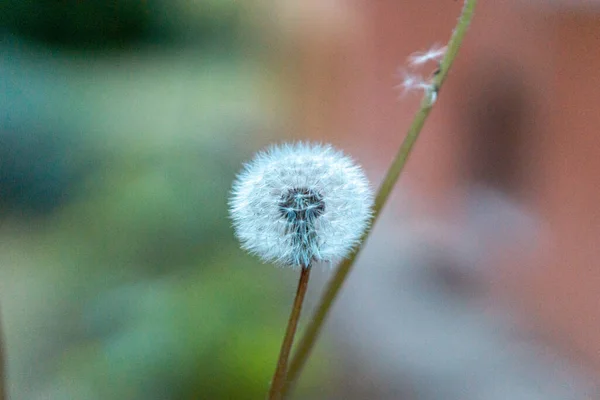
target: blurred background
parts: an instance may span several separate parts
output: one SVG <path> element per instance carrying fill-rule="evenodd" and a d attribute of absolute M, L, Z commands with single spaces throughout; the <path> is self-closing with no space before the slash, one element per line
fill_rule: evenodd
<path fill-rule="evenodd" d="M 3 0 L 0 11 L 0 303 L 10 400 L 174 399 L 264 399 L 275 364 L 297 280 L 296 272 L 263 265 L 237 247 L 227 215 L 227 195 L 236 172 L 255 151 L 275 141 L 306 139 L 331 142 L 360 161 L 376 187 L 403 138 L 420 98 L 397 90 L 408 55 L 447 41 L 462 6 L 460 1 L 261 0 L 250 2 L 227 0 L 82 0 L 76 1 Z M 600 184 L 600 111 L 600 0 L 481 1 L 462 50 L 396 190 L 340 297 L 294 397 L 300 399 L 532 400 L 543 399 L 599 399 L 600 372 Z M 332 270 L 316 266 L 304 315 L 308 316 Z"/>

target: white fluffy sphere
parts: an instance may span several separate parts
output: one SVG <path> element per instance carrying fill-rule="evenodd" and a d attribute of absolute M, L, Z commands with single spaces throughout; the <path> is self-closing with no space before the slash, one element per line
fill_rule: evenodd
<path fill-rule="evenodd" d="M 307 266 L 314 262 L 324 261 L 329 262 L 343 258 L 357 245 L 362 234 L 370 222 L 373 197 L 367 178 L 361 168 L 341 152 L 328 145 L 305 143 L 294 143 L 271 147 L 265 151 L 258 153 L 236 178 L 229 203 L 231 216 L 236 234 L 244 249 L 259 256 L 263 261 L 290 266 Z"/>

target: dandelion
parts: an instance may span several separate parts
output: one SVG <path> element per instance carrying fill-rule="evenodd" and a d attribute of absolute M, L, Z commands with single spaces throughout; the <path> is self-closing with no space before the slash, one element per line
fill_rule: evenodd
<path fill-rule="evenodd" d="M 363 171 L 348 157 L 328 145 L 305 143 L 295 143 L 274 146 L 256 156 L 239 175 L 234 183 L 230 203 L 230 213 L 236 233 L 244 249 L 259 256 L 263 261 L 285 266 L 308 266 L 313 262 L 331 262 L 345 257 L 359 241 L 370 220 L 373 199 L 371 189 Z"/>
<path fill-rule="evenodd" d="M 257 255 L 264 261 L 286 266 L 299 267 L 301 271 L 297 290 L 268 397 L 272 400 L 282 399 L 289 357 L 308 284 L 311 264 L 315 262 L 329 262 L 346 257 L 359 242 L 370 221 L 373 196 L 367 179 L 361 168 L 341 152 L 328 145 L 300 143 L 272 147 L 256 156 L 238 176 L 234 183 L 229 205 L 235 231 L 243 248 Z"/>

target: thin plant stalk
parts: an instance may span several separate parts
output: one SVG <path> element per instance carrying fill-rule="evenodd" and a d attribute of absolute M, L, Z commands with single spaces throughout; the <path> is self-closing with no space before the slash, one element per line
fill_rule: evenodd
<path fill-rule="evenodd" d="M 268 398 L 270 400 L 278 400 L 283 398 L 283 389 L 285 384 L 289 355 L 293 344 L 294 338 L 302 308 L 305 295 L 307 290 L 310 273 L 310 266 L 301 266 L 301 271 L 297 291 L 292 308 L 283 342 L 281 348 L 277 365 L 271 385 Z"/>
<path fill-rule="evenodd" d="M 465 0 L 461 15 L 448 44 L 446 52 L 432 81 L 432 90 L 425 95 L 394 160 L 389 168 L 376 196 L 373 211 L 373 222 L 371 226 L 375 223 L 387 201 L 392 190 L 405 166 L 410 154 L 437 97 L 439 91 L 446 78 L 460 47 L 473 15 L 477 0 Z M 333 277 L 326 288 L 292 358 L 284 389 L 283 398 L 287 397 L 298 379 L 316 341 L 334 301 L 343 285 L 354 264 L 362 245 L 337 267 Z M 361 239 L 363 245 L 371 230 L 370 228 L 365 231 Z"/>
<path fill-rule="evenodd" d="M 3 335 L 3 331 L 0 323 L 0 400 L 5 400 L 9 397 L 7 395 L 8 389 L 6 377 L 7 372 L 6 361 L 6 357 L 5 340 Z"/>

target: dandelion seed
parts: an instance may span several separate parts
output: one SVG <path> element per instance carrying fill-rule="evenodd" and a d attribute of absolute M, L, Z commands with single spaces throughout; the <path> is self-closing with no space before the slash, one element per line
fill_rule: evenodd
<path fill-rule="evenodd" d="M 237 236 L 243 248 L 260 257 L 262 261 L 291 266 L 307 266 L 314 262 L 331 262 L 345 257 L 357 243 L 370 221 L 373 198 L 371 189 L 364 173 L 350 158 L 328 145 L 305 143 L 295 143 L 274 146 L 257 155 L 238 176 L 234 183 L 230 200 L 230 213 Z"/>
<path fill-rule="evenodd" d="M 428 50 L 424 52 L 416 52 L 409 56 L 408 60 L 410 65 L 414 67 L 420 66 L 425 64 L 431 61 L 440 61 L 444 56 L 446 52 L 447 46 L 441 47 L 439 45 L 435 45 Z"/>
<path fill-rule="evenodd" d="M 402 77 L 402 82 L 396 87 L 402 89 L 402 96 L 403 96 L 410 92 L 418 91 L 422 91 L 427 94 L 431 93 L 433 89 L 432 83 L 427 81 L 420 75 L 416 74 L 412 74 L 405 71 L 401 71 Z"/>

